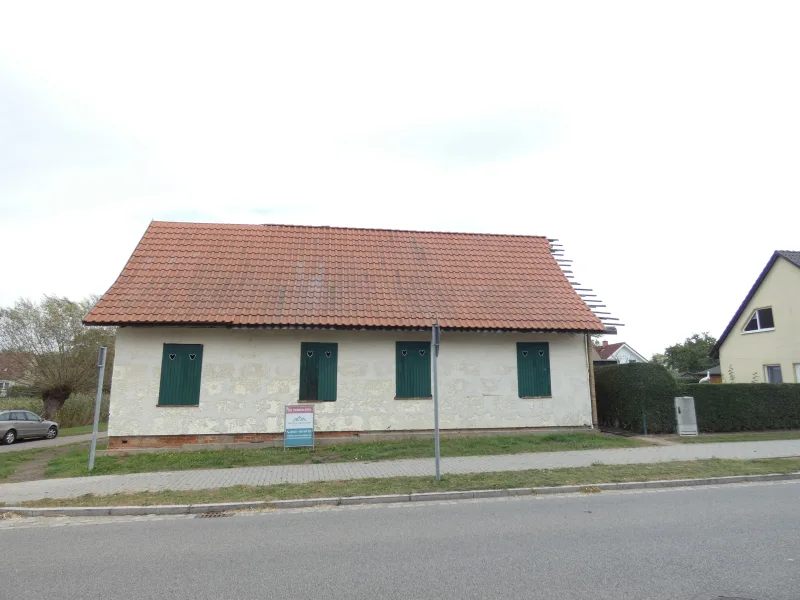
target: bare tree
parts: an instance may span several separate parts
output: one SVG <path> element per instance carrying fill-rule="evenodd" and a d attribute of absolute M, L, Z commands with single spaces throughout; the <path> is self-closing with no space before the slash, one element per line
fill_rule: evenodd
<path fill-rule="evenodd" d="M 76 303 L 64 297 L 44 296 L 39 303 L 20 298 L 11 308 L 0 309 L 0 349 L 13 354 L 20 361 L 19 370 L 24 373 L 21 385 L 40 395 L 43 401 L 45 417 L 51 420 L 73 392 L 90 391 L 96 384 L 96 360 L 98 346 L 105 345 L 109 347 L 108 361 L 113 360 L 114 328 L 84 326 L 82 320 L 96 301 L 92 296 Z"/>

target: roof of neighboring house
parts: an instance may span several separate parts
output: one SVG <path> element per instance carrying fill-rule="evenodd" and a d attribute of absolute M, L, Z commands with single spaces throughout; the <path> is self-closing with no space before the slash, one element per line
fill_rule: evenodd
<path fill-rule="evenodd" d="M 87 324 L 127 325 L 166 324 L 182 325 L 368 327 L 429 327 L 437 314 L 442 327 L 457 328 L 603 332 L 605 326 L 576 293 L 552 255 L 549 241 L 544 237 L 272 225 L 247 225 L 152 222 L 117 280 L 84 319 Z"/>
<path fill-rule="evenodd" d="M 800 268 L 800 251 L 783 251 L 779 250 L 775 251 L 753 285 L 715 345 L 710 352 L 710 356 L 714 358 L 719 358 L 719 352 L 723 343 L 744 311 L 766 276 L 778 258 L 782 257 L 792 264 Z"/>
<path fill-rule="evenodd" d="M 613 354 L 624 345 L 624 342 L 620 342 L 618 343 L 610 344 L 602 346 L 594 346 L 597 353 L 601 360 L 606 360 L 612 357 Z"/>
<path fill-rule="evenodd" d="M 0 380 L 14 381 L 18 381 L 23 377 L 26 363 L 30 360 L 30 355 L 23 353 L 16 353 L 8 352 L 6 353 L 0 353 Z"/>
<path fill-rule="evenodd" d="M 718 365 L 708 369 L 700 371 L 693 373 L 693 375 L 704 376 L 708 373 L 711 375 L 721 375 L 721 369 L 720 365 Z"/>

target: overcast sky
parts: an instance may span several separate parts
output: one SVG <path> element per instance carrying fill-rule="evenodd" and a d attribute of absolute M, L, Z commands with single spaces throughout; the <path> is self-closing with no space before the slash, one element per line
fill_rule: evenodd
<path fill-rule="evenodd" d="M 545 235 L 561 239 L 580 282 L 594 289 L 626 326 L 610 341 L 626 341 L 647 356 L 698 331 L 719 335 L 775 248 L 800 250 L 800 2 L 783 2 L 481 2 L 353 2 L 218 4 L 163 2 L 111 3 L 8 1 L 0 11 L 0 305 L 48 293 L 76 298 L 105 291 L 112 284 L 150 220 L 309 224 Z"/>

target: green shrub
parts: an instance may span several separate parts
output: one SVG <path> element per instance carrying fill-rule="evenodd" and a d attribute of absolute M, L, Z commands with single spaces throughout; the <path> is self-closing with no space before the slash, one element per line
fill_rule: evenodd
<path fill-rule="evenodd" d="M 793 429 L 800 428 L 800 384 L 757 384 L 743 383 L 741 384 L 694 384 L 681 386 L 680 395 L 694 397 L 699 431 L 704 432 L 723 432 L 777 429 Z"/>
<path fill-rule="evenodd" d="M 55 420 L 61 428 L 89 425 L 93 424 L 95 396 L 87 394 L 72 394 L 57 414 Z M 43 415 L 43 403 L 40 398 L 18 397 L 0 398 L 0 410 L 14 409 L 31 411 L 39 415 Z M 100 420 L 105 423 L 108 419 L 109 407 L 109 395 L 104 393 L 101 404 L 101 415 Z"/>
<path fill-rule="evenodd" d="M 619 427 L 643 433 L 643 413 L 648 433 L 663 433 L 674 432 L 675 426 L 674 397 L 678 395 L 679 386 L 675 379 L 664 366 L 654 363 L 630 363 L 626 364 L 602 366 L 597 368 L 595 374 L 598 420 L 601 425 Z"/>

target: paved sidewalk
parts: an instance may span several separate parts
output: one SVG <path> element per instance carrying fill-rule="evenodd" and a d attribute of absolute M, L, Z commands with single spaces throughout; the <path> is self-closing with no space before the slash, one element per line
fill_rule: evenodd
<path fill-rule="evenodd" d="M 43 448 L 55 447 L 73 444 L 82 442 L 91 441 L 92 433 L 72 436 L 59 437 L 51 440 L 44 439 L 40 440 L 23 440 L 11 445 L 4 445 L 0 446 L 0 453 L 29 450 Z M 98 441 L 107 437 L 107 432 L 98 432 Z"/>
<path fill-rule="evenodd" d="M 0 501 L 9 504 L 48 497 L 55 498 L 69 498 L 91 493 L 97 495 L 130 492 L 170 490 L 191 490 L 228 487 L 236 485 L 264 486 L 273 484 L 405 476 L 428 476 L 434 473 L 433 458 L 356 463 L 352 462 L 305 465 L 254 467 L 132 474 L 45 480 L 0 485 Z M 613 464 L 636 464 L 716 458 L 735 459 L 752 459 L 800 456 L 800 439 L 775 441 L 699 444 L 618 449 L 465 457 L 446 457 L 442 459 L 442 472 L 451 474 L 590 466 L 594 463 Z"/>

